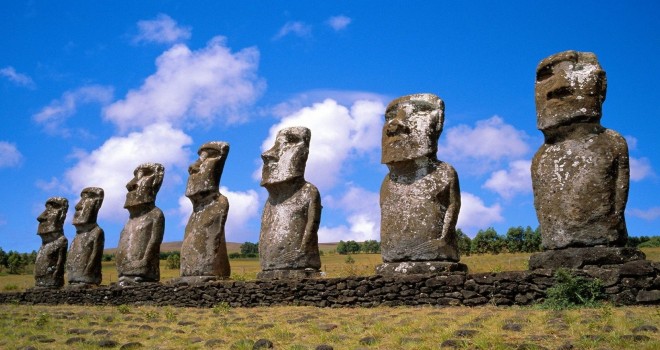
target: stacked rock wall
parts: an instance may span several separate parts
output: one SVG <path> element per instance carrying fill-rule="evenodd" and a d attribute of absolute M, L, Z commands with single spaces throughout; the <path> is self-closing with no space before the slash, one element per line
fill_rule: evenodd
<path fill-rule="evenodd" d="M 212 307 L 224 302 L 234 307 L 247 307 L 285 305 L 296 305 L 326 307 L 364 307 L 405 305 L 409 306 L 426 305 L 440 306 L 519 305 L 529 305 L 543 300 L 546 290 L 554 284 L 554 271 L 549 269 L 538 269 L 533 271 L 468 274 L 464 272 L 446 272 L 433 275 L 416 275 L 389 277 L 377 275 L 365 277 L 307 279 L 295 280 L 215 281 L 197 285 L 176 285 L 153 283 L 126 287 L 104 286 L 93 289 L 69 290 L 29 290 L 24 292 L 0 293 L 0 303 L 37 304 L 118 305 L 124 304 L 187 307 Z M 574 275 L 590 279 L 599 278 L 602 282 L 607 299 L 617 305 L 650 304 L 660 304 L 660 262 L 641 260 L 620 265 L 600 266 L 589 266 L 580 270 L 571 270 Z"/>

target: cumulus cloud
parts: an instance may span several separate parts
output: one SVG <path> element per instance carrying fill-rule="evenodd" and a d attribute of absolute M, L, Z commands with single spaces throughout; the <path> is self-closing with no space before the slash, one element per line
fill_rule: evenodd
<path fill-rule="evenodd" d="M 19 150 L 17 148 L 15 144 L 4 141 L 0 141 L 0 168 L 6 168 L 15 167 L 21 164 L 23 157 Z"/>
<path fill-rule="evenodd" d="M 461 192 L 461 206 L 457 226 L 458 227 L 467 232 L 471 232 L 491 226 L 494 222 L 500 222 L 504 220 L 501 214 L 502 208 L 498 203 L 491 206 L 486 206 L 481 198 L 467 192 Z"/>
<path fill-rule="evenodd" d="M 265 83 L 255 74 L 258 67 L 259 53 L 253 46 L 234 53 L 226 46 L 226 38 L 218 36 L 209 41 L 205 47 L 195 51 L 182 44 L 177 44 L 158 57 L 156 61 L 157 71 L 146 79 L 140 88 L 129 91 L 124 99 L 115 102 L 104 109 L 104 117 L 119 126 L 121 130 L 148 125 L 159 122 L 167 122 L 173 125 L 209 123 L 222 116 L 228 124 L 247 120 L 244 108 L 254 102 L 264 89 Z"/>
<path fill-rule="evenodd" d="M 343 15 L 338 15 L 340 16 L 334 16 L 329 18 L 326 23 L 333 29 L 336 31 L 340 31 L 346 28 L 352 21 L 352 19 L 348 17 Z"/>
<path fill-rule="evenodd" d="M 306 178 L 317 186 L 322 191 L 329 189 L 336 184 L 345 161 L 354 153 L 368 152 L 378 147 L 380 143 L 381 119 L 385 107 L 381 101 L 369 101 L 363 100 L 355 101 L 350 108 L 339 104 L 334 99 L 327 99 L 320 103 L 316 103 L 309 107 L 305 107 L 281 119 L 281 121 L 270 128 L 269 135 L 262 145 L 262 152 L 273 146 L 278 131 L 283 128 L 297 126 L 304 126 L 310 129 L 312 134 L 310 145 L 310 151 L 306 169 Z M 256 179 L 260 179 L 260 171 L 254 174 Z"/>
<path fill-rule="evenodd" d="M 530 193 L 532 189 L 530 169 L 531 165 L 531 161 L 527 160 L 519 160 L 509 163 L 509 170 L 499 170 L 492 173 L 490 177 L 485 183 L 483 187 L 491 190 L 497 193 L 505 199 L 509 199 L 520 193 Z"/>
<path fill-rule="evenodd" d="M 28 76 L 24 74 L 18 73 L 12 66 L 8 66 L 0 69 L 0 76 L 7 78 L 10 81 L 20 86 L 31 88 L 35 87 L 34 81 Z"/>
<path fill-rule="evenodd" d="M 290 34 L 300 37 L 306 38 L 311 36 L 312 29 L 311 26 L 299 21 L 291 21 L 284 24 L 280 29 L 273 39 L 276 40 L 286 36 Z"/>
<path fill-rule="evenodd" d="M 133 39 L 133 43 L 151 42 L 165 44 L 174 43 L 189 39 L 191 36 L 191 27 L 181 27 L 172 18 L 165 14 L 159 14 L 154 20 L 142 20 L 137 23 L 138 33 Z"/>
<path fill-rule="evenodd" d="M 644 157 L 640 158 L 629 157 L 630 167 L 630 180 L 635 181 L 640 181 L 654 174 L 651 164 L 648 158 Z"/>
<path fill-rule="evenodd" d="M 637 217 L 648 221 L 652 221 L 655 220 L 660 217 L 660 207 L 653 207 L 646 210 L 638 209 L 634 208 L 627 211 L 627 213 L 631 216 Z"/>
<path fill-rule="evenodd" d="M 460 125 L 450 128 L 441 135 L 438 154 L 440 158 L 458 162 L 467 162 L 471 164 L 474 171 L 479 172 L 486 171 L 503 159 L 519 159 L 529 152 L 530 148 L 525 140 L 529 137 L 522 131 L 517 129 L 510 124 L 506 124 L 500 116 L 494 116 L 488 119 L 477 121 L 476 126 Z"/>
<path fill-rule="evenodd" d="M 54 100 L 47 106 L 43 108 L 37 113 L 33 115 L 33 119 L 36 123 L 41 125 L 46 133 L 65 137 L 71 136 L 71 130 L 64 126 L 65 121 L 71 116 L 76 113 L 78 106 L 85 104 L 97 103 L 104 105 L 110 103 L 113 97 L 113 88 L 108 86 L 94 85 L 90 85 L 81 87 L 75 90 L 64 92 L 60 98 Z"/>
<path fill-rule="evenodd" d="M 330 196 L 324 198 L 324 205 L 341 210 L 346 216 L 347 225 L 341 225 L 334 227 L 323 226 L 319 228 L 319 242 L 336 242 L 340 240 L 353 240 L 357 241 L 374 240 L 380 240 L 380 218 L 379 195 L 378 193 L 371 192 L 360 187 L 350 185 L 347 190 L 340 199 L 336 200 Z"/>
<path fill-rule="evenodd" d="M 177 167 L 183 169 L 187 168 L 190 150 L 186 147 L 192 143 L 192 139 L 180 130 L 174 129 L 170 124 L 162 124 L 150 125 L 140 132 L 133 132 L 125 136 L 118 136 L 108 139 L 102 146 L 88 154 L 79 154 L 79 159 L 76 165 L 67 171 L 65 175 L 66 182 L 71 192 L 78 193 L 84 188 L 89 186 L 102 187 L 105 191 L 105 198 L 104 203 L 99 213 L 99 217 L 118 222 L 123 221 L 127 215 L 123 207 L 126 191 L 125 185 L 131 179 L 133 170 L 140 164 L 146 162 L 157 162 L 163 164 L 166 169 L 163 186 L 169 188 L 168 184 L 175 180 L 168 172 Z"/>
<path fill-rule="evenodd" d="M 231 191 L 227 188 L 221 185 L 220 192 L 227 197 L 230 206 L 226 224 L 225 225 L 225 236 L 227 241 L 238 242 L 245 241 L 246 234 L 251 233 L 246 231 L 246 224 L 252 219 L 258 216 L 260 207 L 259 202 L 259 198 L 257 192 L 253 190 L 243 191 Z M 187 197 L 181 196 L 178 201 L 179 205 L 179 213 L 181 216 L 181 227 L 187 224 L 189 217 L 192 212 L 192 203 Z"/>

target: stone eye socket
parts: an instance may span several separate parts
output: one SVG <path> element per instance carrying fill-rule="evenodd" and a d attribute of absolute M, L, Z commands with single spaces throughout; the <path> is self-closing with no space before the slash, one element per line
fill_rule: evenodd
<path fill-rule="evenodd" d="M 549 65 L 542 68 L 537 71 L 536 79 L 537 83 L 545 80 L 549 78 L 553 75 L 553 65 Z"/>

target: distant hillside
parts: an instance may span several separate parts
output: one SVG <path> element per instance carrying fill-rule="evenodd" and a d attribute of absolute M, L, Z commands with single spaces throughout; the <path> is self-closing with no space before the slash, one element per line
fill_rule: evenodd
<path fill-rule="evenodd" d="M 161 244 L 160 252 L 181 251 L 182 241 L 175 241 L 173 242 L 165 242 Z M 228 253 L 240 252 L 240 246 L 244 243 L 227 242 L 227 247 Z M 335 250 L 338 243 L 319 243 L 319 249 L 324 251 Z M 114 254 L 118 248 L 114 248 L 110 248 L 104 249 L 104 254 Z"/>

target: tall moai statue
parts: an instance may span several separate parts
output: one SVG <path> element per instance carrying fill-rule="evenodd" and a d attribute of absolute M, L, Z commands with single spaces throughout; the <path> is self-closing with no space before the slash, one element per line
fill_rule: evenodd
<path fill-rule="evenodd" d="M 100 285 L 102 278 L 102 261 L 105 237 L 103 229 L 97 224 L 97 216 L 103 202 L 104 196 L 104 192 L 102 188 L 94 187 L 87 187 L 82 190 L 80 199 L 75 208 L 75 212 L 72 223 L 76 228 L 76 234 L 71 244 L 68 255 L 66 267 L 68 279 L 69 287 L 85 287 L 89 286 Z"/>
<path fill-rule="evenodd" d="M 201 146 L 198 151 L 199 158 L 189 167 L 189 176 L 185 195 L 190 199 L 193 205 L 193 211 L 186 226 L 184 238 L 181 250 L 181 279 L 192 282 L 201 282 L 230 276 L 230 268 L 225 239 L 225 223 L 227 219 L 229 204 L 227 198 L 219 192 L 220 180 L 229 150 L 229 144 L 224 142 L 208 142 Z"/>
<path fill-rule="evenodd" d="M 39 223 L 37 234 L 42 238 L 42 244 L 37 254 L 35 265 L 35 286 L 38 288 L 61 288 L 64 284 L 64 273 L 68 242 L 65 236 L 63 227 L 68 209 L 68 199 L 61 197 L 50 197 L 45 204 L 45 210 L 41 213 L 37 219 Z"/>
<path fill-rule="evenodd" d="M 116 256 L 116 263 L 119 279 L 119 286 L 126 286 L 134 283 L 149 282 L 158 282 L 160 278 L 159 260 L 160 248 L 163 239 L 165 222 L 164 214 L 155 204 L 156 197 L 162 183 L 164 175 L 164 166 L 157 163 L 145 163 L 140 165 L 135 169 L 133 178 L 126 186 L 128 191 L 124 206 L 129 212 L 129 218 L 122 231 Z"/>
<path fill-rule="evenodd" d="M 457 173 L 451 165 L 436 158 L 438 139 L 442 131 L 444 120 L 444 102 L 435 94 L 414 94 L 395 99 L 387 106 L 382 134 L 382 162 L 390 169 L 382 184 L 380 194 L 381 220 L 381 247 L 383 264 L 376 267 L 376 272 L 381 275 L 404 274 L 423 274 L 444 271 L 467 271 L 467 266 L 458 262 L 459 256 L 456 233 L 455 229 L 461 204 L 459 183 Z"/>
<path fill-rule="evenodd" d="M 587 52 L 566 51 L 548 57 L 540 62 L 537 68 L 535 91 L 537 118 L 537 128 L 543 133 L 545 140 L 533 158 L 531 169 L 535 206 L 542 237 L 542 245 L 547 251 L 533 255 L 529 264 L 531 269 L 563 267 L 578 268 L 588 265 L 615 264 L 633 260 L 644 259 L 643 253 L 637 249 L 623 248 L 628 238 L 624 214 L 629 190 L 629 160 L 627 144 L 624 138 L 616 132 L 601 126 L 602 104 L 605 100 L 607 83 L 606 76 L 595 55 Z"/>
<path fill-rule="evenodd" d="M 320 256 L 318 246 L 318 231 L 322 209 L 319 191 L 313 184 L 305 181 L 304 173 L 309 151 L 311 133 L 309 129 L 304 127 L 291 127 L 279 130 L 273 147 L 262 154 L 263 163 L 261 186 L 265 187 L 269 194 L 263 210 L 259 243 L 260 262 L 262 271 L 258 275 L 259 279 L 316 277 L 320 274 Z"/>

